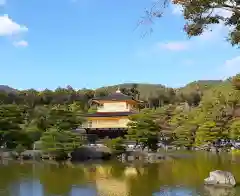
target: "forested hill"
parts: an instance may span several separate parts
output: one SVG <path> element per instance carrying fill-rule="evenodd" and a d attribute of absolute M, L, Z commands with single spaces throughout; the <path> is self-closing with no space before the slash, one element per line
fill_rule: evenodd
<path fill-rule="evenodd" d="M 0 91 L 11 92 L 16 92 L 17 90 L 6 85 L 0 85 Z"/>
<path fill-rule="evenodd" d="M 198 80 L 200 81 L 195 81 L 188 84 L 183 87 L 179 88 L 179 91 L 184 92 L 182 93 L 187 92 L 185 93 L 198 89 L 202 91 L 204 91 L 216 86 L 222 83 L 224 81 L 220 80 Z"/>
<path fill-rule="evenodd" d="M 198 90 L 204 91 L 216 86 L 220 84 L 224 81 L 220 80 L 198 80 L 200 81 L 195 81 L 188 84 L 184 86 L 179 88 L 175 88 L 167 87 L 163 85 L 159 84 L 154 84 L 134 83 L 126 83 L 103 87 L 96 89 L 96 91 L 101 91 L 105 90 L 109 92 L 115 92 L 117 88 L 125 89 L 129 89 L 133 87 L 135 85 L 140 94 L 140 99 L 146 100 L 147 99 L 151 97 L 155 97 L 159 95 L 160 92 L 167 89 L 172 89 L 181 93 L 187 93 L 187 94 L 192 92 Z"/>
<path fill-rule="evenodd" d="M 166 88 L 164 85 L 158 84 L 153 84 L 135 83 L 122 83 L 124 84 L 119 84 L 111 86 L 107 86 L 96 89 L 97 93 L 99 91 L 107 90 L 106 91 L 111 93 L 116 91 L 119 87 L 123 92 L 124 90 L 122 89 L 132 89 L 130 88 L 134 87 L 138 90 L 141 99 L 147 99 L 152 96 L 157 96 L 158 92 Z"/>
<path fill-rule="evenodd" d="M 15 103 L 20 103 L 22 98 L 26 95 L 28 95 L 28 99 L 30 99 L 30 94 L 33 99 L 37 99 L 45 104 L 50 104 L 48 103 L 57 104 L 69 103 L 71 102 L 78 101 L 85 102 L 82 104 L 86 105 L 89 99 L 93 98 L 93 96 L 104 96 L 115 91 L 120 87 L 121 92 L 125 94 L 130 95 L 134 97 L 143 101 L 147 102 L 148 107 L 153 107 L 155 108 L 166 104 L 173 103 L 179 103 L 187 101 L 191 105 L 196 105 L 200 102 L 201 98 L 206 91 L 223 83 L 223 81 L 219 80 L 198 80 L 190 83 L 183 87 L 179 88 L 175 88 L 167 87 L 163 85 L 159 84 L 129 83 L 119 84 L 111 86 L 107 86 L 99 88 L 94 90 L 90 89 L 85 89 L 75 90 L 70 86 L 63 88 L 59 87 L 53 91 L 46 89 L 43 91 L 39 92 L 33 89 L 23 90 L 18 90 L 8 86 L 4 85 L 0 85 L 0 101 L 3 103 L 12 103 L 12 101 L 16 99 Z"/>

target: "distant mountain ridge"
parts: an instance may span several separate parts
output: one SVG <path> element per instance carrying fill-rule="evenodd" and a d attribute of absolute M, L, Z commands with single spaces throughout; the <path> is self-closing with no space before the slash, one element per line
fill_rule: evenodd
<path fill-rule="evenodd" d="M 17 90 L 13 88 L 8 86 L 9 85 L 0 85 L 0 91 L 4 91 L 9 93 L 12 92 L 16 92 Z"/>
<path fill-rule="evenodd" d="M 141 96 L 140 97 L 144 99 L 150 97 L 148 96 L 153 96 L 157 94 L 159 91 L 167 88 L 171 88 L 160 84 L 156 84 L 138 83 L 124 83 L 122 84 L 118 84 L 109 86 L 105 86 L 95 89 L 96 91 L 100 91 L 104 89 L 105 89 L 109 92 L 114 92 L 119 88 L 130 88 L 135 84 L 137 85 L 137 88 L 140 93 Z M 199 80 L 197 81 L 196 81 L 189 83 L 183 87 L 177 88 L 172 88 L 182 93 L 188 93 L 197 89 L 204 91 L 209 89 L 223 82 L 222 80 Z M 12 92 L 17 92 L 18 90 L 6 85 L 0 85 L 0 91 L 5 91 L 9 93 Z"/>
<path fill-rule="evenodd" d="M 107 86 L 96 89 L 96 91 L 106 89 L 110 92 L 112 92 L 116 91 L 117 88 L 131 88 L 133 84 L 137 84 L 137 88 L 140 93 L 140 98 L 143 99 L 150 97 L 148 96 L 153 96 L 157 94 L 159 91 L 168 88 L 172 88 L 167 86 L 166 86 L 159 84 L 155 84 L 137 83 L 125 83 L 121 84 L 109 86 Z M 223 82 L 222 80 L 199 80 L 187 84 L 183 87 L 177 88 L 173 88 L 173 89 L 177 90 L 181 93 L 188 93 L 198 89 L 204 92 L 205 91 Z"/>
<path fill-rule="evenodd" d="M 140 97 L 143 99 L 147 98 L 147 97 L 155 95 L 158 91 L 163 89 L 167 87 L 166 86 L 159 84 L 154 84 L 138 83 L 122 83 L 124 84 L 119 84 L 110 86 L 106 86 L 96 89 L 96 91 L 100 91 L 104 89 L 105 89 L 109 92 L 114 92 L 119 88 L 130 88 L 135 84 L 137 85 L 137 88 L 140 93 Z"/>

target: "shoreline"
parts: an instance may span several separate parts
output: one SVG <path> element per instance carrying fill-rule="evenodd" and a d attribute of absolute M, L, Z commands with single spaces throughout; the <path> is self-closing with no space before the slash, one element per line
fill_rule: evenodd
<path fill-rule="evenodd" d="M 19 155 L 16 156 L 16 151 L 5 151 L 0 154 L 0 160 L 5 161 L 3 160 L 28 161 L 49 161 L 58 162 L 69 161 L 73 163 L 76 162 L 102 161 L 117 160 L 121 162 L 130 162 L 137 161 L 149 163 L 157 163 L 163 161 L 177 159 L 185 158 L 189 158 L 192 156 L 189 154 L 196 152 L 202 153 L 217 154 L 221 155 L 222 154 L 240 154 L 240 150 L 225 150 L 217 151 L 197 150 L 193 150 L 173 149 L 169 150 L 159 149 L 159 152 L 148 152 L 140 150 L 134 150 L 122 152 L 121 153 L 105 152 L 100 151 L 98 154 L 94 154 L 96 152 L 92 152 L 86 156 L 83 154 L 77 154 L 75 158 L 70 156 L 63 158 L 55 158 L 51 156 L 38 151 L 34 156 L 35 150 L 27 150 L 28 154 L 25 153 L 25 151 Z M 81 153 L 86 153 L 85 151 Z"/>

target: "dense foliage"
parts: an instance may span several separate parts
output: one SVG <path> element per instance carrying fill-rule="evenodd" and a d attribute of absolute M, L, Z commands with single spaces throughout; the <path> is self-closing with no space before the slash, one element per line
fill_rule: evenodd
<path fill-rule="evenodd" d="M 137 142 L 142 141 L 143 145 L 149 139 L 155 136 L 156 140 L 164 139 L 169 143 L 180 146 L 184 146 L 188 148 L 195 147 L 195 146 L 200 147 L 206 145 L 218 146 L 221 140 L 239 140 L 240 138 L 240 75 L 236 75 L 236 76 L 210 88 L 201 95 L 200 101 L 198 97 L 196 102 L 190 102 L 187 98 L 185 104 L 181 105 L 177 103 L 163 106 L 163 107 L 148 111 L 142 110 L 139 114 L 129 117 L 132 121 L 129 125 L 129 136 L 137 141 Z M 153 148 L 149 145 L 150 148 Z"/>
<path fill-rule="evenodd" d="M 140 113 L 129 117 L 131 121 L 127 138 L 135 141 L 144 147 L 147 146 L 155 151 L 160 137 L 163 143 L 172 143 L 176 145 L 189 147 L 209 143 L 213 143 L 222 138 L 231 139 L 239 139 L 240 135 L 240 122 L 238 118 L 239 110 L 238 104 L 240 100 L 240 80 L 238 75 L 231 80 L 223 81 L 198 81 L 191 83 L 184 87 L 178 89 L 168 88 L 161 85 L 137 84 L 126 84 L 120 85 L 122 92 L 135 98 L 144 101 L 139 105 Z M 84 121 L 84 114 L 96 111 L 96 106 L 88 104 L 91 99 L 95 96 L 104 96 L 116 90 L 117 86 L 106 87 L 95 90 L 84 89 L 80 90 L 75 90 L 69 86 L 66 88 L 58 88 L 54 91 L 49 90 L 39 91 L 32 89 L 21 91 L 9 88 L 0 90 L 0 146 L 21 152 L 26 149 L 34 149 L 39 148 L 54 156 L 57 154 L 66 154 L 81 146 L 83 138 L 77 130 Z M 108 145 L 118 149 L 122 147 L 122 140 L 118 139 L 108 142 Z"/>
<path fill-rule="evenodd" d="M 19 151 L 36 148 L 36 142 L 40 143 L 40 148 L 48 153 L 55 155 L 61 153 L 66 153 L 70 152 L 81 145 L 81 139 L 78 133 L 74 132 L 82 123 L 84 121 L 82 114 L 88 110 L 88 105 L 87 105 L 89 98 L 93 97 L 92 91 L 86 91 L 81 94 L 76 92 L 71 88 L 57 89 L 54 91 L 47 90 L 39 92 L 32 89 L 24 91 L 13 91 L 9 92 L 3 91 L 0 92 L 0 145 L 4 148 L 11 149 L 15 149 Z"/>

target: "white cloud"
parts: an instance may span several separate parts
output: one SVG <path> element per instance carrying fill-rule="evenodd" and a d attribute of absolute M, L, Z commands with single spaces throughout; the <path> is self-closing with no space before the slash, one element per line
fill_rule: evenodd
<path fill-rule="evenodd" d="M 221 70 L 222 74 L 224 74 L 225 79 L 226 78 L 234 75 L 238 73 L 240 73 L 240 56 L 237 56 L 231 59 L 227 60 L 226 60 Z"/>
<path fill-rule="evenodd" d="M 184 51 L 190 49 L 202 48 L 208 46 L 215 44 L 219 45 L 221 47 L 220 45 L 223 43 L 227 43 L 226 38 L 229 31 L 226 26 L 223 25 L 225 24 L 220 24 L 212 26 L 212 30 L 205 31 L 202 35 L 194 37 L 188 40 L 183 40 L 171 41 L 164 43 L 163 42 L 157 43 L 157 48 L 159 51 L 159 48 L 171 51 Z"/>
<path fill-rule="evenodd" d="M 226 31 L 227 30 L 225 26 L 223 25 L 225 24 L 219 23 L 220 24 L 210 26 L 208 31 L 207 29 L 203 34 L 198 37 L 199 40 L 202 41 L 213 41 L 221 39 L 223 39 L 221 40 L 225 39 Z"/>
<path fill-rule="evenodd" d="M 10 36 L 18 34 L 23 32 L 27 32 L 28 30 L 27 26 L 21 25 L 15 22 L 10 18 L 9 17 L 8 15 L 2 15 L 4 16 L 0 16 L 0 36 Z"/>
<path fill-rule="evenodd" d="M 223 16 L 225 18 L 229 17 L 233 14 L 232 13 L 231 11 L 219 8 L 215 8 L 212 15 L 214 16 L 215 15 Z"/>
<path fill-rule="evenodd" d="M 172 51 L 180 51 L 185 50 L 189 48 L 189 42 L 185 41 L 178 41 L 174 42 L 175 41 L 171 42 L 165 43 L 160 43 L 157 45 L 161 48 L 166 49 Z"/>
<path fill-rule="evenodd" d="M 15 42 L 12 44 L 16 47 L 27 47 L 28 46 L 28 42 L 24 40 L 20 40 L 20 41 Z"/>
<path fill-rule="evenodd" d="M 174 4 L 172 4 L 172 14 L 176 15 L 180 15 L 183 14 L 183 10 L 182 6 Z"/>
<path fill-rule="evenodd" d="M 6 4 L 6 0 L 0 0 L 0 6 L 4 6 Z"/>

